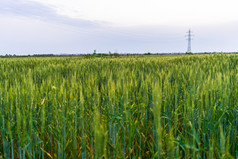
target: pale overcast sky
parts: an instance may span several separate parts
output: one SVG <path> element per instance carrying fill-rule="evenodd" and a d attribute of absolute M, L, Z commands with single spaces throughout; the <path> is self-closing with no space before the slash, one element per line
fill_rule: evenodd
<path fill-rule="evenodd" d="M 187 30 L 191 29 L 195 35 L 192 44 L 192 52 L 201 52 L 206 51 L 210 52 L 217 51 L 238 51 L 238 17 L 237 0 L 0 0 L 0 54 L 37 54 L 52 53 L 56 54 L 65 53 L 92 53 L 95 49 L 99 52 L 139 53 L 150 52 L 154 53 L 173 52 L 186 52 L 187 44 L 185 35 Z"/>

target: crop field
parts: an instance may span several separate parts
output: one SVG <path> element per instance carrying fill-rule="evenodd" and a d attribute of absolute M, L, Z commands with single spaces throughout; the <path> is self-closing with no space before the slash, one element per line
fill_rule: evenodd
<path fill-rule="evenodd" d="M 212 158 L 238 158 L 238 55 L 232 54 L 215 54 L 213 55 L 184 55 L 111 57 L 99 58 L 67 57 L 48 57 L 0 58 L 0 158 L 31 159 L 56 158 L 60 159 L 81 158 L 135 159 L 160 158 Z"/>

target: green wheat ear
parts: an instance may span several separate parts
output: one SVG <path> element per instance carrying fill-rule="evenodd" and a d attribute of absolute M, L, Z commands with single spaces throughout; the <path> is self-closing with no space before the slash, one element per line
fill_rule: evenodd
<path fill-rule="evenodd" d="M 94 135 L 95 133 L 95 146 L 96 158 L 106 158 L 107 155 L 106 154 L 107 135 L 107 133 L 104 122 L 102 119 L 101 115 L 98 109 L 96 109 L 94 113 L 95 132 Z"/>
<path fill-rule="evenodd" d="M 162 145 L 162 130 L 163 132 L 161 125 L 161 112 L 162 96 L 162 92 L 161 83 L 159 82 L 157 83 L 156 83 L 153 90 L 154 90 L 153 93 L 153 108 L 154 120 L 157 136 L 157 140 L 154 142 L 156 142 L 157 148 L 158 158 L 162 157 L 163 152 Z"/>

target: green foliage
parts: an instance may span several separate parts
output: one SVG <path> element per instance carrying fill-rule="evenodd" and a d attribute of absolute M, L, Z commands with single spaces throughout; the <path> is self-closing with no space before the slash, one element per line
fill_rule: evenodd
<path fill-rule="evenodd" d="M 121 54 L 117 53 L 112 54 L 115 56 L 113 57 L 120 57 L 120 55 Z"/>
<path fill-rule="evenodd" d="M 151 55 L 151 53 L 149 52 L 147 53 L 143 54 L 145 55 Z"/>
<path fill-rule="evenodd" d="M 207 55 L 182 56 L 178 55 L 166 56 L 131 56 L 120 58 L 92 58 L 70 57 L 54 57 L 0 58 L 0 67 L 0 158 L 108 158 L 237 158 L 238 132 L 237 116 L 238 104 L 238 55 L 211 54 Z"/>

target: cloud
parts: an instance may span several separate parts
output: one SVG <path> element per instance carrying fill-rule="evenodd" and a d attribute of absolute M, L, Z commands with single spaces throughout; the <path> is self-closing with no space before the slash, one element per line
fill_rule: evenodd
<path fill-rule="evenodd" d="M 48 6 L 40 3 L 26 0 L 1 0 L 0 3 L 0 14 L 3 15 L 21 16 L 40 20 L 59 23 L 70 25 L 78 27 L 98 27 L 100 26 L 99 22 L 92 21 L 80 19 L 72 18 L 65 16 L 57 14 L 55 10 Z"/>
<path fill-rule="evenodd" d="M 98 52 L 108 52 L 108 51 L 124 53 L 142 52 L 186 52 L 187 42 L 184 37 L 186 32 L 189 28 L 184 26 L 174 25 L 158 25 L 125 27 L 119 26 L 112 26 L 96 21 L 90 21 L 68 17 L 64 15 L 60 15 L 50 6 L 38 2 L 34 2 L 27 0 L 0 0 L 0 18 L 1 22 L 0 29 L 0 54 L 13 54 L 56 53 L 86 53 L 90 52 L 92 53 L 95 48 Z M 191 28 L 195 35 L 194 39 L 192 42 L 192 51 L 196 52 L 205 51 L 237 51 L 237 41 L 238 31 L 237 33 L 238 22 L 230 22 L 232 23 L 210 24 L 203 26 L 195 26 Z"/>

